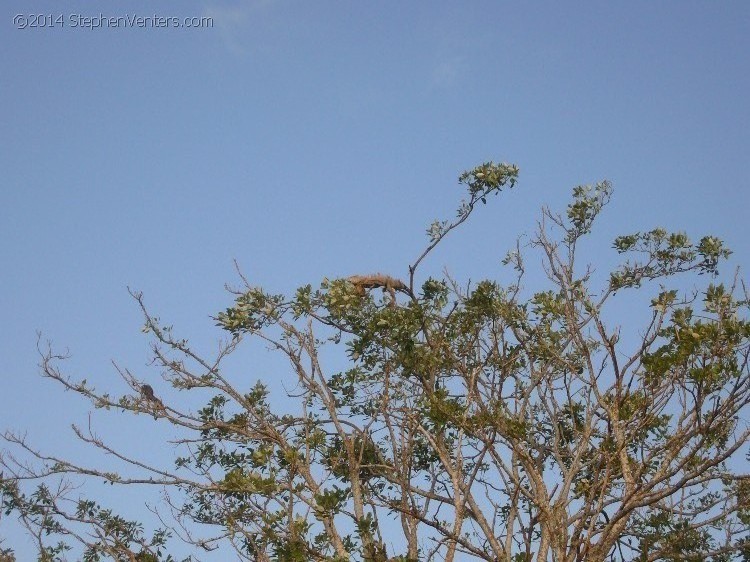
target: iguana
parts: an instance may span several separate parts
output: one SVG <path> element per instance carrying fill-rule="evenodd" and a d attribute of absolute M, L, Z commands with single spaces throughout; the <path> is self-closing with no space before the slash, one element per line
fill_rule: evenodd
<path fill-rule="evenodd" d="M 372 274 L 370 275 L 356 275 L 348 277 L 348 281 L 353 284 L 358 295 L 365 296 L 367 290 L 377 288 L 382 288 L 384 292 L 388 292 L 391 297 L 391 302 L 394 307 L 396 302 L 395 296 L 395 292 L 398 291 L 411 296 L 411 292 L 406 284 L 395 278 L 382 274 Z"/>

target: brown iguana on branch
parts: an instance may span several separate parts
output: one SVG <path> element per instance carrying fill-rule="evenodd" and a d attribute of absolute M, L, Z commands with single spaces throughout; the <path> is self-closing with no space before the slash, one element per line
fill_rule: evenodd
<path fill-rule="evenodd" d="M 377 288 L 382 288 L 384 292 L 388 292 L 391 297 L 391 303 L 394 307 L 396 303 L 395 292 L 398 291 L 411 296 L 411 292 L 406 284 L 398 279 L 382 274 L 372 274 L 370 275 L 356 275 L 348 277 L 348 281 L 353 284 L 359 296 L 365 296 L 367 290 Z"/>

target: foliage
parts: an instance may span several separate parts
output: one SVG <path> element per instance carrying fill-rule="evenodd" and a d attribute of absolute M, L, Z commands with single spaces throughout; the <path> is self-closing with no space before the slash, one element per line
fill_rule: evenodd
<path fill-rule="evenodd" d="M 750 478 L 739 470 L 750 432 L 746 418 L 750 399 L 748 299 L 736 278 L 729 286 L 712 280 L 702 291 L 680 293 L 678 279 L 687 275 L 717 275 L 719 263 L 730 254 L 719 239 L 708 235 L 693 244 L 686 235 L 658 229 L 617 237 L 613 249 L 627 258 L 601 283 L 589 266 L 580 266 L 577 253 L 613 194 L 608 182 L 577 188 L 564 216 L 545 209 L 538 231 L 525 248 L 518 243 L 503 262 L 515 276 L 509 285 L 490 279 L 463 286 L 450 277 L 419 279 L 421 263 L 446 235 L 462 224 L 488 197 L 516 184 L 517 167 L 489 162 L 460 175 L 468 194 L 453 221 L 435 221 L 428 230 L 429 245 L 409 268 L 405 283 L 383 275 L 368 278 L 367 290 L 358 282 L 365 277 L 324 280 L 319 287 L 303 286 L 290 296 L 273 294 L 245 282 L 232 305 L 216 316 L 216 324 L 230 335 L 215 358 L 202 358 L 147 311 L 140 294 L 134 294 L 145 315 L 144 331 L 152 335 L 154 360 L 175 391 L 210 391 L 211 397 L 199 411 L 183 411 L 173 401 L 142 396 L 142 382 L 126 370 L 117 370 L 131 391 L 118 399 L 63 375 L 52 351 L 42 351 L 42 372 L 101 407 L 151 415 L 184 431 L 181 455 L 170 470 L 119 454 L 99 438 L 76 429 L 78 437 L 143 473 L 133 479 L 41 454 L 16 435 L 5 434 L 11 449 L 1 456 L 4 514 L 17 516 L 37 541 L 40 560 L 62 560 L 75 542 L 83 546 L 83 560 L 171 560 L 166 544 L 172 534 L 193 546 L 195 559 L 217 547 L 223 558 L 269 561 L 362 561 L 481 560 L 494 561 L 749 560 Z M 68 478 L 97 477 L 117 486 L 154 485 L 169 491 L 166 509 L 173 521 L 149 537 L 141 525 L 78 495 Z M 287 401 L 274 400 L 265 383 L 232 376 L 223 362 L 245 339 L 262 341 L 289 362 Z M 651 300 L 637 324 L 637 310 L 624 326 L 611 320 L 613 303 L 637 303 L 641 293 Z M 544 276 L 527 274 L 525 254 L 540 253 Z M 18 460 L 19 451 L 38 459 L 36 466 Z M 336 354 L 346 367 L 329 370 Z"/>

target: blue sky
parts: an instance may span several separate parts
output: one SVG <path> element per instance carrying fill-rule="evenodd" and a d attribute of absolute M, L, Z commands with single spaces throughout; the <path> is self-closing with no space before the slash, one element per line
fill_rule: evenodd
<path fill-rule="evenodd" d="M 235 283 L 234 258 L 251 281 L 279 293 L 327 277 L 377 271 L 403 276 L 427 240 L 423 230 L 435 219 L 451 216 L 462 194 L 455 181 L 460 172 L 488 159 L 512 161 L 522 169 L 518 189 L 500 196 L 431 258 L 429 267 L 465 279 L 499 275 L 499 262 L 519 234 L 531 231 L 544 203 L 563 211 L 573 186 L 609 178 L 615 186 L 614 199 L 596 231 L 602 242 L 586 259 L 610 261 L 609 241 L 617 235 L 659 226 L 722 237 L 734 251 L 732 266 L 750 264 L 746 225 L 750 131 L 750 6 L 745 2 L 535 2 L 310 2 L 274 0 L 146 3 L 4 2 L 0 11 L 0 274 L 1 428 L 28 429 L 33 442 L 65 452 L 78 451 L 66 427 L 73 421 L 85 423 L 90 407 L 37 375 L 36 329 L 70 352 L 69 371 L 113 392 L 123 392 L 109 361 L 146 373 L 147 341 L 140 333 L 141 318 L 125 287 L 141 290 L 154 311 L 206 351 L 221 337 L 209 317 L 231 303 L 223 283 Z M 35 13 L 71 16 L 213 16 L 213 29 L 16 29 L 12 16 Z M 104 434 L 153 431 L 153 425 L 139 419 L 133 429 L 119 429 L 117 416 L 103 416 L 98 426 Z"/>

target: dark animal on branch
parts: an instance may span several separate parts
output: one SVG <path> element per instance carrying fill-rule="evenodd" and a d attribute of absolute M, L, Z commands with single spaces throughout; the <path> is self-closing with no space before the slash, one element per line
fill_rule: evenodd
<path fill-rule="evenodd" d="M 163 411 L 165 410 L 165 406 L 161 400 L 155 396 L 153 388 L 149 384 L 145 384 L 141 386 L 141 392 L 146 401 L 150 403 L 155 410 L 157 409 Z M 158 415 L 154 411 L 154 419 L 157 419 Z"/>
<path fill-rule="evenodd" d="M 405 283 L 395 278 L 382 274 L 373 274 L 371 275 L 355 275 L 348 278 L 348 281 L 354 285 L 356 291 L 359 296 L 365 296 L 367 290 L 377 288 L 382 288 L 384 292 L 388 292 L 391 297 L 391 305 L 396 306 L 395 292 L 398 291 L 411 296 L 411 292 Z"/>

